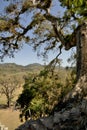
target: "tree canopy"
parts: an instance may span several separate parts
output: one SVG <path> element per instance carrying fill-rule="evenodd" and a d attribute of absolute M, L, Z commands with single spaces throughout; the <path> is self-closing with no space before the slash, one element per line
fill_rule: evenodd
<path fill-rule="evenodd" d="M 8 6 L 5 7 L 5 11 L 3 16 L 2 14 L 0 17 L 0 58 L 2 59 L 7 55 L 11 57 L 13 57 L 15 51 L 22 47 L 23 43 L 27 43 L 32 46 L 36 50 L 38 49 L 40 52 L 40 47 L 42 47 L 41 51 L 41 55 L 46 56 L 47 53 L 51 50 L 55 50 L 58 52 L 55 58 L 52 63 L 54 62 L 58 63 L 58 57 L 61 53 L 61 52 L 64 47 L 67 51 L 68 50 L 74 46 L 76 46 L 76 39 L 75 35 L 77 27 L 84 23 L 82 22 L 87 20 L 87 16 L 86 18 L 87 12 L 87 2 L 84 0 L 72 0 L 74 1 L 68 0 L 39 0 L 34 3 L 34 1 L 32 0 L 23 0 L 25 1 L 20 0 L 11 2 L 13 1 L 8 0 Z M 62 9 L 62 16 L 59 12 L 60 11 L 60 6 Z"/>
<path fill-rule="evenodd" d="M 19 84 L 17 79 L 14 77 L 14 79 L 8 78 L 5 79 L 5 78 L 2 80 L 0 80 L 0 86 L 1 90 L 0 88 L 0 94 L 4 94 L 6 98 L 7 102 L 7 107 L 10 107 L 12 102 L 12 98 L 13 100 L 15 93 L 14 95 L 15 90 L 19 87 L 18 83 Z"/>

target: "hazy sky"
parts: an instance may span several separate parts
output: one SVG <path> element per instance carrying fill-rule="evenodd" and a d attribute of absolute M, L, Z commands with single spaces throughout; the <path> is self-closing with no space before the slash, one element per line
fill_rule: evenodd
<path fill-rule="evenodd" d="M 43 58 L 38 57 L 36 52 L 35 52 L 31 49 L 33 48 L 28 45 L 23 46 L 23 49 L 22 49 L 15 54 L 15 58 L 11 58 L 5 57 L 4 62 L 0 62 L 1 63 L 14 63 L 22 65 L 25 65 L 33 63 L 37 63 L 44 64 L 44 62 Z M 62 64 L 63 66 L 67 66 L 68 65 L 67 60 L 68 56 L 69 57 L 71 53 L 71 51 L 63 51 L 62 55 L 59 57 L 63 59 L 63 63 Z M 3 0 L 0 0 L 0 12 L 2 12 L 4 4 Z M 47 64 L 51 59 L 52 61 L 53 56 L 53 52 L 52 51 L 49 55 L 47 62 L 46 60 Z M 52 11 L 54 14 L 57 13 L 56 11 L 56 7 L 55 10 L 53 8 Z M 57 7 L 57 9 L 59 8 L 61 7 Z M 55 4 L 56 6 L 56 3 Z"/>

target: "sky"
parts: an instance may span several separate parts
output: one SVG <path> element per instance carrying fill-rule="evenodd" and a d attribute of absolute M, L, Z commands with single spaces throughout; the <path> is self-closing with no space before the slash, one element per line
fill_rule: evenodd
<path fill-rule="evenodd" d="M 21 65 L 25 65 L 23 66 L 34 63 L 47 64 L 52 60 L 55 55 L 54 56 L 53 52 L 49 53 L 48 58 L 48 59 L 44 61 L 42 57 L 38 57 L 37 54 L 37 52 L 34 52 L 32 48 L 33 47 L 28 46 L 30 45 L 25 44 L 21 50 L 19 50 L 16 54 L 15 52 L 14 58 L 5 57 L 3 62 L 0 61 L 0 64 L 5 63 L 15 63 Z M 67 58 L 70 57 L 71 53 L 71 51 L 63 51 L 62 55 L 58 58 L 63 59 L 62 63 L 62 67 L 63 65 L 64 67 L 69 65 L 67 61 Z M 4 4 L 3 0 L 0 0 L 0 12 L 2 12 L 4 5 Z M 54 9 L 52 10 L 53 14 L 58 13 L 56 11 L 56 7 L 54 11 Z M 59 7 L 61 11 L 62 12 L 61 8 Z M 58 10 L 58 7 L 57 8 Z"/>
<path fill-rule="evenodd" d="M 1 63 L 16 63 L 17 64 L 26 66 L 26 65 L 34 63 L 47 64 L 54 58 L 54 54 L 52 51 L 48 56 L 48 58 L 44 61 L 45 60 L 41 57 L 38 57 L 37 54 L 37 52 L 34 52 L 32 48 L 33 47 L 27 46 L 29 45 L 24 45 L 23 48 L 16 53 L 14 54 L 14 58 L 5 57 L 3 62 L 0 62 Z M 71 55 L 71 51 L 62 51 L 62 53 L 59 58 L 62 59 L 63 59 L 62 64 L 62 66 L 68 66 L 69 64 L 67 61 L 67 60 L 70 56 Z"/>

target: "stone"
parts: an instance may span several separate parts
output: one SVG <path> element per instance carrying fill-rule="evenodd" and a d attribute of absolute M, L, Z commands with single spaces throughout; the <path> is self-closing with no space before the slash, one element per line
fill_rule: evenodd
<path fill-rule="evenodd" d="M 41 121 L 44 126 L 45 124 L 45 127 L 49 128 L 47 129 L 52 129 L 53 127 L 53 116 L 48 116 L 50 117 L 40 118 L 40 122 Z"/>

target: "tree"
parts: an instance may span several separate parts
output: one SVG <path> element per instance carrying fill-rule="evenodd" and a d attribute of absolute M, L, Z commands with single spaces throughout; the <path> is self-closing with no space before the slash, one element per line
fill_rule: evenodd
<path fill-rule="evenodd" d="M 86 10 L 87 2 L 83 0 L 72 0 L 74 1 L 66 0 L 62 1 L 64 0 L 55 1 L 59 7 L 59 3 L 64 10 L 62 16 L 58 15 L 52 15 L 51 8 L 51 5 L 48 3 L 54 3 L 54 1 L 52 0 L 46 0 L 43 2 L 35 2 L 34 4 L 33 0 L 26 0 L 23 2 L 19 0 L 20 1 L 15 4 L 15 2 L 12 3 L 7 6 L 6 11 L 7 16 L 2 16 L 0 20 L 1 24 L 0 25 L 1 37 L 0 35 L 1 47 L 1 58 L 2 60 L 5 55 L 13 56 L 14 52 L 20 48 L 22 46 L 23 42 L 27 43 L 32 46 L 35 50 L 40 51 L 39 47 L 42 47 L 41 52 L 41 56 L 42 54 L 45 58 L 49 51 L 56 50 L 58 52 L 56 56 L 51 62 L 51 66 L 53 66 L 57 63 L 59 63 L 59 56 L 62 52 L 63 47 L 64 49 L 68 51 L 70 49 L 75 46 L 77 47 L 77 74 L 78 80 L 82 75 L 86 75 L 85 71 L 86 69 L 86 42 Z M 28 23 L 27 25 L 23 24 L 22 18 L 24 17 L 25 19 L 25 13 L 29 14 L 29 19 L 32 19 L 28 21 L 28 16 L 27 19 Z M 28 31 L 32 33 L 32 35 L 29 35 Z M 46 10 L 49 8 L 50 12 Z M 52 7 L 54 10 L 55 8 Z M 82 42 L 85 41 L 84 43 Z"/>
<path fill-rule="evenodd" d="M 78 29 L 79 31 L 83 24 L 83 21 L 87 20 L 86 19 L 86 7 L 87 3 L 83 0 L 72 0 L 74 1 L 66 0 L 58 0 L 60 1 L 55 3 L 58 5 L 59 3 L 64 9 L 63 15 L 61 16 L 55 15 L 57 16 L 52 15 L 51 10 L 51 4 L 48 3 L 52 3 L 55 1 L 50 0 L 46 0 L 43 2 L 35 2 L 34 4 L 33 0 L 26 0 L 23 2 L 19 0 L 19 2 L 14 2 L 10 4 L 6 8 L 6 14 L 5 16 L 1 16 L 0 23 L 0 30 L 2 35 L 0 36 L 1 46 L 1 54 L 0 56 L 2 60 L 5 55 L 13 56 L 11 57 L 15 56 L 12 54 L 22 46 L 23 41 L 33 46 L 35 50 L 41 46 L 44 46 L 43 52 L 40 53 L 44 56 L 51 50 L 53 50 L 57 49 L 58 53 L 51 63 L 51 64 L 58 63 L 59 61 L 58 57 L 62 52 L 63 47 L 65 47 L 66 50 L 68 50 L 74 46 L 76 46 L 76 42 L 77 40 L 76 36 Z M 31 19 L 28 23 L 27 25 L 23 24 L 22 19 L 22 17 L 25 17 L 25 13 L 30 14 L 30 15 L 29 19 Z M 29 35 L 29 30 L 32 34 L 32 36 Z M 78 63 L 80 63 L 80 62 L 80 58 L 78 58 Z M 50 12 L 46 10 L 49 8 L 50 10 Z M 77 52 L 80 57 L 79 51 L 78 52 Z M 84 63 L 82 62 L 81 62 L 82 65 Z M 27 20 L 28 22 L 28 19 L 26 19 Z"/>
<path fill-rule="evenodd" d="M 14 51 L 19 48 L 21 44 L 20 43 L 24 41 L 29 44 L 33 46 L 36 51 L 38 47 L 42 47 L 41 52 L 41 53 L 44 57 L 50 50 L 57 50 L 57 53 L 58 52 L 56 56 L 50 64 L 54 67 L 55 64 L 59 62 L 59 56 L 62 52 L 63 48 L 68 51 L 70 49 L 75 46 L 76 46 L 77 50 L 77 83 L 73 90 L 67 95 L 63 101 L 63 103 L 67 100 L 73 99 L 73 102 L 76 102 L 77 105 L 80 106 L 80 104 L 85 102 L 84 106 L 85 106 L 86 106 L 87 92 L 87 50 L 86 46 L 87 40 L 87 1 L 85 0 L 62 0 L 56 1 L 56 6 L 60 3 L 63 10 L 63 14 L 61 16 L 57 14 L 57 15 L 52 13 L 51 10 L 53 7 L 51 8 L 49 3 L 54 2 L 54 1 L 55 0 L 47 0 L 41 1 L 37 3 L 33 3 L 33 2 L 29 0 L 25 0 L 23 3 L 18 6 L 18 4 L 14 5 L 15 4 L 8 5 L 10 6 L 6 8 L 6 12 L 9 14 L 10 12 L 10 15 L 6 15 L 9 17 L 2 17 L 0 22 L 1 22 L 0 30 L 2 33 L 6 31 L 5 35 L 1 35 L 0 39 L 1 43 L 1 59 L 6 55 L 13 56 Z M 87 123 L 85 115 L 87 115 L 86 111 L 86 107 L 84 107 L 84 109 L 82 105 L 81 109 L 78 108 L 81 113 L 80 117 L 85 121 L 81 124 L 81 128 L 79 129 L 86 129 Z M 29 20 L 27 25 L 25 27 L 21 21 L 22 18 L 26 12 L 32 15 L 29 15 L 31 20 Z M 29 36 L 28 32 L 31 32 L 32 34 L 33 35 Z M 75 121 L 75 127 L 77 130 L 78 124 L 77 126 Z M 48 8 L 50 8 L 50 12 L 49 13 Z M 58 9 L 59 11 L 59 8 L 55 9 L 57 10 Z"/>
<path fill-rule="evenodd" d="M 0 93 L 5 95 L 7 100 L 7 106 L 10 107 L 11 105 L 12 100 L 14 97 L 14 93 L 16 89 L 18 86 L 18 81 L 15 79 L 13 80 L 9 78 L 10 79 L 2 80 L 0 82 L 0 86 L 1 84 L 0 88 L 1 86 Z"/>
<path fill-rule="evenodd" d="M 24 116 L 26 120 L 30 117 L 31 118 L 35 118 L 33 119 L 47 115 L 49 115 L 50 114 L 52 110 L 55 105 L 56 103 L 57 105 L 58 100 L 61 95 L 62 87 L 63 86 L 61 82 L 60 83 L 60 78 L 58 78 L 58 74 L 55 72 L 54 76 L 53 76 L 50 74 L 47 75 L 45 71 L 46 70 L 44 70 L 39 73 L 41 74 L 29 74 L 29 76 L 25 78 L 25 84 L 24 84 L 22 93 L 20 94 L 17 100 L 17 105 L 20 106 L 21 114 L 20 113 L 20 117 L 22 120 Z"/>

